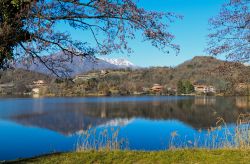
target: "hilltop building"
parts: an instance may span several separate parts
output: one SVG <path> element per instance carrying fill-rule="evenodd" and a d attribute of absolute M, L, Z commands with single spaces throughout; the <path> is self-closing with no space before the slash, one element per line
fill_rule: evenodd
<path fill-rule="evenodd" d="M 102 70 L 98 72 L 91 72 L 89 73 L 76 75 L 74 79 L 72 80 L 75 82 L 80 80 L 81 81 L 88 81 L 94 79 L 98 79 L 96 78 L 102 77 L 110 73 L 108 72 L 110 71 L 104 70 Z"/>
<path fill-rule="evenodd" d="M 110 72 L 106 70 L 101 70 L 101 75 L 106 75 Z"/>
<path fill-rule="evenodd" d="M 97 78 L 98 77 L 96 73 L 92 73 L 88 74 L 78 75 L 73 79 L 74 82 L 78 80 L 85 81 L 86 81 Z"/>

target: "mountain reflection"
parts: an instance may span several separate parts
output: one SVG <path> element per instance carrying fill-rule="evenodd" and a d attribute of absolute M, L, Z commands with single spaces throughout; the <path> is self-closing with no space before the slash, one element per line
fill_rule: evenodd
<path fill-rule="evenodd" d="M 56 99 L 51 103 L 44 103 L 40 101 L 31 105 L 27 102 L 26 106 L 27 110 L 24 109 L 17 112 L 17 109 L 8 111 L 9 113 L 3 118 L 28 126 L 35 126 L 52 130 L 68 135 L 75 133 L 78 131 L 87 129 L 91 126 L 92 127 L 108 125 L 125 126 L 128 121 L 137 118 L 141 118 L 153 120 L 178 120 L 191 126 L 196 129 L 205 129 L 215 125 L 218 117 L 222 117 L 227 123 L 235 123 L 240 113 L 241 114 L 250 112 L 250 98 L 244 97 L 235 98 L 231 97 L 226 98 L 220 97 L 192 97 L 185 99 L 177 99 L 179 98 L 168 100 L 160 100 L 152 98 L 152 101 L 136 101 L 136 99 L 140 100 L 140 96 L 133 101 L 90 101 L 92 102 L 84 101 L 61 101 L 57 102 Z"/>

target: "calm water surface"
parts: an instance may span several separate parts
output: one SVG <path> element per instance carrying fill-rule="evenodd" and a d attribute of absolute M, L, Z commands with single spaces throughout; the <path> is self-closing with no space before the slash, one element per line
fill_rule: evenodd
<path fill-rule="evenodd" d="M 40 98 L 36 99 L 30 98 L 0 98 L 0 160 L 7 160 L 30 157 L 53 152 L 57 152 L 72 151 L 76 149 L 76 145 L 82 135 L 81 133 L 89 129 L 96 129 L 97 133 L 101 132 L 104 129 L 119 129 L 118 139 L 126 139 L 128 143 L 126 147 L 133 150 L 163 150 L 169 148 L 171 139 L 173 135 L 177 136 L 176 143 L 188 141 L 189 145 L 184 146 L 190 146 L 199 138 L 198 146 L 203 146 L 205 140 L 209 140 L 207 129 L 216 125 L 216 119 L 220 117 L 224 118 L 229 129 L 233 129 L 239 114 L 250 112 L 250 98 L 244 97 L 229 97 L 225 98 L 221 97 L 186 97 L 175 96 L 171 97 L 118 97 L 88 98 Z M 220 131 L 216 131 L 217 134 L 222 136 L 224 127 Z"/>

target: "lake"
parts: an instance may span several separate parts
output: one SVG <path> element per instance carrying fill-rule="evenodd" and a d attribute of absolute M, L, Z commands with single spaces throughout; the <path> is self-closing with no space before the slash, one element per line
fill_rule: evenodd
<path fill-rule="evenodd" d="M 107 128 L 107 133 L 112 136 L 111 132 L 118 131 L 117 140 L 125 140 L 122 148 L 134 150 L 163 150 L 167 149 L 171 146 L 188 147 L 196 146 L 200 147 L 212 145 L 205 145 L 213 138 L 211 134 L 215 134 L 222 137 L 226 130 L 233 130 L 239 114 L 250 113 L 250 97 L 212 97 L 172 96 L 147 96 L 143 97 L 118 97 L 64 98 L 0 98 L 0 160 L 10 160 L 18 158 L 25 158 L 55 152 L 75 151 L 79 143 L 82 143 L 84 136 L 84 132 L 94 130 L 90 139 L 100 140 L 100 133 Z M 217 126 L 216 124 L 218 117 L 222 117 L 227 125 L 213 131 L 207 129 Z"/>

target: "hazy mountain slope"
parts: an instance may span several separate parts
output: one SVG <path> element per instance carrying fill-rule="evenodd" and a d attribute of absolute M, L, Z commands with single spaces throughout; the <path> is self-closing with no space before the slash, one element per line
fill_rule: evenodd
<path fill-rule="evenodd" d="M 86 72 L 95 70 L 110 69 L 134 68 L 136 67 L 135 65 L 128 61 L 124 59 L 112 59 L 84 58 L 79 56 L 75 56 L 73 59 L 69 58 L 61 53 L 57 53 L 59 54 L 54 54 L 47 57 L 42 58 L 47 61 L 46 64 L 52 68 L 54 68 L 54 70 L 59 76 L 64 77 L 72 77 L 78 74 L 80 74 Z M 36 60 L 30 64 L 26 62 L 18 62 L 13 66 L 16 68 L 20 68 L 42 73 L 49 75 L 54 75 L 53 72 L 46 68 L 46 66 L 40 62 L 39 61 L 38 59 L 34 59 Z"/>

